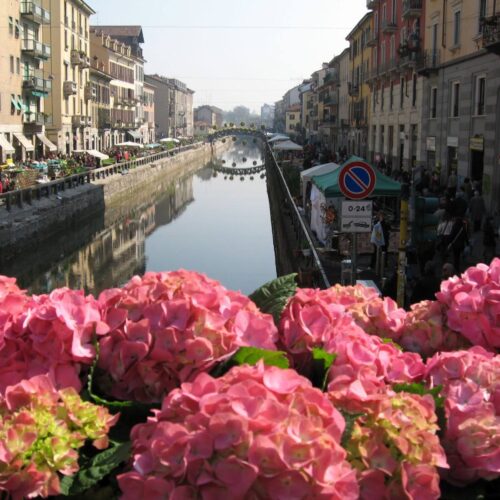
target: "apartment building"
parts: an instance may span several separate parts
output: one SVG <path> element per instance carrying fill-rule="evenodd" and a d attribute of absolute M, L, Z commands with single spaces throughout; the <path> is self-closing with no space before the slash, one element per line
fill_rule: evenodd
<path fill-rule="evenodd" d="M 43 25 L 43 38 L 51 47 L 51 57 L 43 66 L 43 79 L 52 81 L 52 89 L 45 101 L 45 110 L 52 118 L 52 122 L 46 124 L 47 137 L 56 145 L 59 151 L 68 154 L 75 150 L 90 149 L 91 139 L 90 133 L 92 126 L 90 108 L 90 77 L 89 73 L 90 63 L 89 17 L 96 12 L 83 0 L 42 0 L 42 7 L 50 12 L 51 20 L 50 25 Z"/>
<path fill-rule="evenodd" d="M 144 122 L 147 127 L 147 138 L 146 143 L 151 144 L 156 142 L 156 136 L 155 113 L 155 87 L 147 82 L 144 82 Z"/>
<path fill-rule="evenodd" d="M 336 151 L 347 149 L 348 145 L 349 131 L 349 106 L 350 102 L 349 91 L 351 79 L 350 64 L 350 48 L 346 47 L 334 61 L 334 67 L 338 67 L 339 75 L 338 101 L 339 99 L 337 123 L 338 121 L 337 134 Z"/>
<path fill-rule="evenodd" d="M 369 6 L 373 9 L 372 26 L 367 43 L 372 49 L 371 63 L 366 76 L 372 91 L 369 149 L 369 159 L 376 162 L 382 159 L 396 170 L 409 170 L 421 162 L 420 143 L 422 139 L 421 114 L 423 98 L 423 78 L 416 72 L 416 66 L 424 45 L 425 0 L 390 0 L 386 1 L 370 1 Z"/>
<path fill-rule="evenodd" d="M 56 150 L 56 146 L 48 140 L 45 134 L 45 127 L 51 117 L 45 113 L 44 101 L 50 92 L 52 81 L 43 77 L 43 65 L 51 56 L 51 46 L 42 42 L 43 34 L 41 27 L 50 23 L 50 11 L 42 8 L 40 4 L 32 1 L 4 0 L 3 6 L 7 7 L 0 13 L 0 41 L 3 51 L 0 60 L 0 73 L 2 77 L 0 84 L 0 162 L 5 162 L 9 157 L 21 160 L 40 158 Z"/>
<path fill-rule="evenodd" d="M 174 99 L 174 88 L 167 78 L 162 77 L 158 75 L 145 75 L 145 83 L 155 88 L 154 98 L 156 129 L 156 135 L 158 139 L 170 137 L 173 137 L 173 118 L 175 111 L 173 99 Z"/>
<path fill-rule="evenodd" d="M 464 0 L 444 3 L 428 0 L 426 4 L 425 21 L 425 49 L 416 69 L 425 77 L 422 113 L 425 140 L 421 144 L 421 154 L 427 168 L 439 170 L 444 184 L 450 172 L 456 172 L 460 183 L 466 176 L 480 183 L 489 210 L 497 212 L 500 208 L 500 8 L 500 3 L 493 0 Z"/>
<path fill-rule="evenodd" d="M 321 85 L 317 88 L 318 98 L 318 118 L 319 122 L 318 129 L 319 141 L 323 148 L 334 152 L 337 148 L 338 104 L 339 106 L 339 70 L 337 62 L 334 58 L 327 66 L 326 73 Z"/>
<path fill-rule="evenodd" d="M 370 88 L 367 83 L 366 76 L 370 67 L 371 53 L 371 49 L 367 42 L 371 37 L 371 29 L 373 13 L 369 12 L 363 17 L 348 35 L 346 38 L 350 45 L 350 66 L 351 80 L 348 85 L 349 103 L 349 113 L 350 129 L 348 135 L 348 151 L 352 154 L 367 158 L 368 150 L 368 126 L 370 110 Z"/>
<path fill-rule="evenodd" d="M 204 105 L 200 106 L 194 110 L 194 122 L 202 122 L 208 125 L 213 126 L 220 128 L 223 123 L 223 112 L 221 109 L 214 106 Z"/>
<path fill-rule="evenodd" d="M 286 127 L 285 131 L 287 135 L 294 139 L 300 135 L 301 119 L 301 104 L 296 104 L 289 108 L 286 112 Z"/>
<path fill-rule="evenodd" d="M 93 60 L 90 70 L 90 95 L 91 99 L 90 104 L 92 128 L 90 132 L 91 138 L 90 149 L 101 151 L 109 149 L 112 145 L 111 136 L 111 82 L 114 78 L 104 71 L 99 69 L 97 60 Z"/>
<path fill-rule="evenodd" d="M 275 105 L 265 104 L 261 106 L 260 119 L 261 117 L 261 125 L 265 126 L 268 129 L 272 128 L 273 126 L 275 110 Z"/>

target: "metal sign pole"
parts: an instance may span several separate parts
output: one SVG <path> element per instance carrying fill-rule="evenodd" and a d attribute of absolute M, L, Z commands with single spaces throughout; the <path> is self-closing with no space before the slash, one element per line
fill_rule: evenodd
<path fill-rule="evenodd" d="M 352 285 L 355 285 L 357 281 L 357 252 L 358 246 L 357 237 L 357 233 L 353 233 L 353 237 L 352 262 Z"/>

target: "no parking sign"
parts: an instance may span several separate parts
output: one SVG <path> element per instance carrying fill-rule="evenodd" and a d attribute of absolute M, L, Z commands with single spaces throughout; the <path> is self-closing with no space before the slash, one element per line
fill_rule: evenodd
<path fill-rule="evenodd" d="M 374 169 L 366 162 L 359 160 L 355 160 L 344 165 L 339 175 L 339 188 L 346 198 L 353 200 L 361 200 L 370 196 L 374 190 L 376 185 L 376 175 Z"/>

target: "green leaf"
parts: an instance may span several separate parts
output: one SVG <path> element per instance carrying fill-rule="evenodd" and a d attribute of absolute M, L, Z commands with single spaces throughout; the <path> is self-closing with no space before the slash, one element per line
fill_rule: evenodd
<path fill-rule="evenodd" d="M 321 364 L 322 377 L 321 384 L 321 388 L 324 392 L 326 390 L 328 383 L 328 378 L 329 372 L 331 368 L 337 357 L 337 354 L 333 353 L 333 354 L 327 352 L 323 349 L 319 348 L 313 348 L 312 355 L 314 361 Z M 319 385 L 320 380 L 316 381 Z"/>
<path fill-rule="evenodd" d="M 434 398 L 436 408 L 438 409 L 444 407 L 444 402 L 445 398 L 440 395 L 442 390 L 442 386 L 440 384 L 432 389 L 428 389 L 423 383 L 414 383 L 407 384 L 409 383 L 394 384 L 393 388 L 395 392 L 405 392 L 419 395 L 423 396 L 428 394 Z"/>
<path fill-rule="evenodd" d="M 294 295 L 297 287 L 296 280 L 297 274 L 292 274 L 280 277 L 265 284 L 250 295 L 250 299 L 259 307 L 261 311 L 268 313 L 273 315 L 275 323 L 278 324 L 283 310 L 284 309 L 289 298 Z"/>
<path fill-rule="evenodd" d="M 127 408 L 136 405 L 136 403 L 129 401 L 115 401 L 111 402 L 104 399 L 100 397 L 93 392 L 93 382 L 94 376 L 98 362 L 100 353 L 99 343 L 94 338 L 94 345 L 96 352 L 96 356 L 92 365 L 90 369 L 87 381 L 87 392 L 92 401 L 98 404 L 111 408 Z"/>
<path fill-rule="evenodd" d="M 346 424 L 341 440 L 341 444 L 344 449 L 346 449 L 351 439 L 352 434 L 355 423 L 357 419 L 364 415 L 361 413 L 351 413 L 340 410 L 340 412 L 344 418 Z"/>
<path fill-rule="evenodd" d="M 236 365 L 244 365 L 242 364 L 256 365 L 261 360 L 263 360 L 264 364 L 268 366 L 275 366 L 284 369 L 289 368 L 289 362 L 285 352 L 279 351 L 273 351 L 250 347 L 241 347 L 231 359 Z"/>
<path fill-rule="evenodd" d="M 398 344 L 391 339 L 389 338 L 381 338 L 382 342 L 385 344 L 389 344 L 393 346 L 398 349 L 398 350 L 403 351 L 403 348 Z"/>
<path fill-rule="evenodd" d="M 117 444 L 98 454 L 93 457 L 86 466 L 81 468 L 75 476 L 66 476 L 61 479 L 61 493 L 66 496 L 75 495 L 82 493 L 96 485 L 100 481 L 111 473 L 115 469 L 128 460 L 130 456 L 131 445 L 130 441 L 125 443 Z"/>

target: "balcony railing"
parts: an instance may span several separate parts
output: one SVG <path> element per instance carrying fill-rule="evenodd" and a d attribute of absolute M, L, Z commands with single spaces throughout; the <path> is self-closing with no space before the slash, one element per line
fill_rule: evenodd
<path fill-rule="evenodd" d="M 496 15 L 486 18 L 482 21 L 482 37 L 483 47 L 489 51 L 500 55 L 500 14 L 496 14 Z"/>
<path fill-rule="evenodd" d="M 423 0 L 404 0 L 403 3 L 402 15 L 404 19 L 415 17 L 420 17 L 422 14 L 423 4 Z"/>
<path fill-rule="evenodd" d="M 338 105 L 338 98 L 336 94 L 332 94 L 330 95 L 325 97 L 324 100 L 324 105 L 327 106 L 333 106 Z"/>
<path fill-rule="evenodd" d="M 32 20 L 34 22 L 40 24 L 50 24 L 51 18 L 50 12 L 42 8 L 38 3 L 31 1 L 21 1 L 20 7 L 20 11 L 21 15 Z"/>
<path fill-rule="evenodd" d="M 51 47 L 48 45 L 40 42 L 34 39 L 22 39 L 22 51 L 31 55 L 36 58 L 46 60 L 51 57 Z"/>
<path fill-rule="evenodd" d="M 417 58 L 416 66 L 419 73 L 425 76 L 429 76 L 433 72 L 437 71 L 440 65 L 440 50 L 427 50 L 422 52 L 421 52 Z"/>
<path fill-rule="evenodd" d="M 338 84 L 339 82 L 339 75 L 337 71 L 331 73 L 327 73 L 327 74 L 324 79 L 324 84 Z"/>
<path fill-rule="evenodd" d="M 47 125 L 52 123 L 52 117 L 44 113 L 38 112 L 26 112 L 23 116 L 23 123 L 26 125 L 31 125 L 42 126 Z"/>
<path fill-rule="evenodd" d="M 397 31 L 397 25 L 395 21 L 384 19 L 382 22 L 382 31 L 387 34 L 388 33 L 392 33 L 396 31 Z"/>
<path fill-rule="evenodd" d="M 50 92 L 52 87 L 52 83 L 51 80 L 44 79 L 41 75 L 32 74 L 24 76 L 23 84 L 23 88 L 28 91 L 40 93 L 40 98 L 44 96 Z"/>

